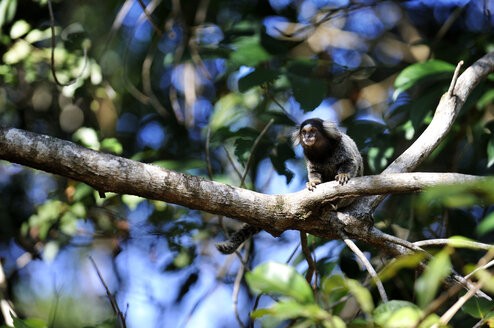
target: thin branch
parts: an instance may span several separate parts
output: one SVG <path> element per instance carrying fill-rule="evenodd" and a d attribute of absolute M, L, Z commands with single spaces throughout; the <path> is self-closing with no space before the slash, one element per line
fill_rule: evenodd
<path fill-rule="evenodd" d="M 120 310 L 117 303 L 115 298 L 110 291 L 102 276 L 96 263 L 92 257 L 88 255 L 88 257 L 92 264 L 97 274 L 99 279 L 104 287 L 105 290 L 113 310 L 115 314 L 118 318 L 120 323 L 121 328 L 126 328 L 126 324 L 124 315 L 123 314 Z"/>
<path fill-rule="evenodd" d="M 288 258 L 285 263 L 288 264 L 292 259 L 297 252 L 299 247 L 301 246 L 301 242 L 299 242 L 292 252 Z"/>
<path fill-rule="evenodd" d="M 209 148 L 210 142 L 211 132 L 211 128 L 208 126 L 207 130 L 205 146 L 205 158 L 206 160 L 208 173 L 210 180 L 214 180 L 213 175 L 210 158 L 210 152 Z"/>
<path fill-rule="evenodd" d="M 142 0 L 138 0 L 139 3 L 144 13 L 158 35 L 161 36 L 163 33 L 156 24 L 148 12 L 145 5 Z"/>
<path fill-rule="evenodd" d="M 465 102 L 467 97 L 471 94 L 474 88 L 494 70 L 494 52 L 490 52 L 478 60 L 461 74 L 456 81 L 453 77 L 454 90 L 443 95 L 435 111 L 434 116 L 430 124 L 408 149 L 404 152 L 382 172 L 388 174 L 388 173 L 409 172 L 413 170 L 434 151 L 450 130 L 460 110 Z M 380 195 L 359 200 L 357 204 L 359 210 L 372 213 L 386 196 Z M 454 93 L 454 97 L 449 95 Z"/>
<path fill-rule="evenodd" d="M 494 260 L 491 260 L 491 261 L 477 268 L 469 274 L 464 277 L 467 279 L 468 279 L 478 271 L 483 270 L 485 270 L 493 266 L 494 264 Z"/>
<path fill-rule="evenodd" d="M 194 23 L 196 26 L 199 25 L 203 24 L 206 18 L 209 5 L 209 0 L 201 0 L 198 6 L 197 7 L 195 15 Z"/>
<path fill-rule="evenodd" d="M 250 154 L 245 168 L 242 177 L 240 184 L 241 188 L 244 185 L 245 179 L 249 171 L 253 156 L 255 150 L 260 141 L 265 134 L 274 122 L 274 121 L 273 117 L 264 128 L 258 136 L 254 142 L 250 150 Z"/>
<path fill-rule="evenodd" d="M 448 289 L 430 304 L 426 309 L 421 319 L 417 323 L 415 327 L 418 327 L 422 321 L 426 319 L 429 314 L 434 313 L 444 304 L 450 299 L 454 296 L 465 287 L 464 284 L 458 284 Z M 473 275 L 480 270 L 484 270 L 488 268 L 494 264 L 494 261 L 491 260 L 494 255 L 494 250 L 492 247 L 477 263 L 478 267 L 473 271 L 470 274 L 466 275 L 464 279 L 470 283 L 469 279 Z M 470 287 L 470 290 L 475 289 L 475 287 Z"/>
<path fill-rule="evenodd" d="M 449 97 L 451 97 L 453 96 L 453 92 L 457 82 L 459 75 L 460 70 L 465 61 L 461 60 L 458 64 L 455 70 L 452 81 L 451 80 L 450 86 L 448 92 Z"/>
<path fill-rule="evenodd" d="M 362 262 L 373 279 L 379 292 L 381 298 L 384 303 L 388 302 L 388 298 L 383 285 L 376 272 L 366 257 L 353 241 L 348 238 L 343 232 L 340 232 L 341 237 L 345 243 L 354 253 L 360 260 Z"/>
<path fill-rule="evenodd" d="M 217 282 L 208 290 L 200 297 L 198 299 L 186 317 L 183 322 L 179 327 L 181 327 L 185 328 L 189 322 L 196 310 L 198 309 L 199 305 L 212 295 L 215 290 L 220 286 L 219 282 Z"/>
<path fill-rule="evenodd" d="M 55 23 L 51 0 L 47 1 L 49 12 L 50 17 L 51 37 L 51 68 L 52 76 L 56 84 L 60 86 L 68 86 L 78 81 L 82 76 L 87 66 L 87 47 L 83 46 L 84 63 L 80 73 L 76 77 L 76 78 L 66 83 L 61 83 L 58 79 L 55 68 L 55 48 L 56 44 L 55 37 Z"/>
<path fill-rule="evenodd" d="M 448 245 L 453 247 L 462 248 L 467 248 L 487 250 L 493 249 L 494 245 L 485 244 L 483 243 L 465 240 L 459 239 L 433 239 L 429 240 L 425 240 L 415 242 L 412 244 L 418 247 L 437 246 L 441 246 Z"/>
<path fill-rule="evenodd" d="M 227 148 L 223 145 L 222 146 L 232 167 L 240 179 L 242 179 L 242 174 L 238 168 L 237 167 L 230 153 Z"/>
<path fill-rule="evenodd" d="M 439 308 L 456 295 L 465 287 L 460 284 L 458 284 L 450 288 L 449 288 L 437 298 L 429 304 L 427 308 L 425 309 L 423 314 L 420 320 L 416 323 L 415 327 L 419 327 L 422 322 L 431 314 L 434 313 L 439 310 Z"/>
<path fill-rule="evenodd" d="M 239 314 L 238 309 L 238 296 L 239 294 L 241 281 L 243 277 L 245 269 L 247 268 L 246 263 L 248 259 L 250 252 L 250 247 L 251 243 L 249 242 L 248 242 L 246 248 L 245 246 L 245 251 L 243 259 L 241 257 L 242 263 L 237 273 L 234 285 L 233 294 L 233 305 L 235 316 L 238 322 L 240 327 L 245 328 L 245 326 L 242 321 Z"/>
<path fill-rule="evenodd" d="M 310 286 L 311 284 L 312 278 L 314 274 L 315 270 L 315 264 L 310 251 L 308 247 L 307 240 L 307 235 L 304 231 L 300 231 L 300 237 L 301 241 L 300 243 L 302 246 L 302 251 L 305 257 L 308 264 L 308 269 L 306 275 L 306 279 Z"/>
<path fill-rule="evenodd" d="M 440 324 L 437 324 L 432 327 L 435 327 L 446 326 L 448 323 L 452 318 L 470 298 L 474 296 L 476 292 L 480 290 L 483 284 L 483 280 L 473 285 L 473 288 L 469 289 L 467 293 L 458 299 L 458 301 L 445 313 L 441 316 L 440 320 Z"/>
<path fill-rule="evenodd" d="M 156 48 L 154 44 L 148 53 L 142 64 L 142 81 L 143 89 L 145 93 L 148 97 L 149 102 L 156 110 L 161 116 L 166 118 L 168 115 L 166 108 L 161 104 L 157 97 L 154 93 L 152 89 L 151 76 L 151 69 L 154 57 L 154 51 Z"/>

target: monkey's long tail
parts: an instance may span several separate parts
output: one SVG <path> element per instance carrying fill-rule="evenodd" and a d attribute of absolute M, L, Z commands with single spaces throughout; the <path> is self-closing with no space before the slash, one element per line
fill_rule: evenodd
<path fill-rule="evenodd" d="M 216 247 L 221 253 L 226 254 L 231 254 L 235 252 L 240 246 L 243 242 L 250 238 L 254 235 L 262 230 L 262 229 L 252 226 L 248 224 L 244 224 L 241 228 L 232 235 L 229 240 L 223 241 L 225 242 L 216 243 Z"/>

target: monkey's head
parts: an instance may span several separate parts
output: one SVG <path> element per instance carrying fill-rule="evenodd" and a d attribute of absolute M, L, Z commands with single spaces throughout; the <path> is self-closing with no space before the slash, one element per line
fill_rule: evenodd
<path fill-rule="evenodd" d="M 298 130 L 293 133 L 292 137 L 295 147 L 300 143 L 304 149 L 312 148 L 313 149 L 324 148 L 328 147 L 332 140 L 338 140 L 341 138 L 341 134 L 335 124 L 330 121 L 324 121 L 317 118 L 308 119 L 303 122 Z"/>

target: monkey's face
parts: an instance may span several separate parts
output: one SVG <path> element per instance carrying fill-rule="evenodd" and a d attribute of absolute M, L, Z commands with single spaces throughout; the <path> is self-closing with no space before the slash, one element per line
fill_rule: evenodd
<path fill-rule="evenodd" d="M 318 140 L 320 136 L 320 133 L 318 129 L 310 124 L 306 124 L 301 128 L 300 135 L 302 146 L 307 147 L 311 147 L 315 145 Z"/>

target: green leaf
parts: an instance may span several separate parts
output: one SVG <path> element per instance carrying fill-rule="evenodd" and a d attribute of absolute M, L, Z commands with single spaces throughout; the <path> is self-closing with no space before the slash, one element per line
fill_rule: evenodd
<path fill-rule="evenodd" d="M 65 212 L 60 219 L 59 223 L 60 229 L 61 231 L 67 235 L 72 236 L 76 234 L 77 232 L 76 224 L 78 217 L 71 212 Z"/>
<path fill-rule="evenodd" d="M 490 168 L 494 163 L 494 134 L 492 134 L 490 139 L 487 145 L 487 154 L 488 160 L 487 167 Z"/>
<path fill-rule="evenodd" d="M 122 202 L 128 206 L 131 211 L 135 210 L 140 203 L 146 199 L 143 198 L 138 196 L 125 194 L 125 195 L 122 196 Z"/>
<path fill-rule="evenodd" d="M 30 326 L 25 323 L 24 322 L 24 321 L 18 318 L 14 317 L 13 316 L 13 320 L 14 328 L 31 328 Z"/>
<path fill-rule="evenodd" d="M 442 280 L 451 272 L 451 267 L 450 254 L 452 249 L 447 247 L 438 253 L 436 255 L 429 263 L 423 274 L 418 278 L 415 284 L 415 290 L 417 294 L 418 305 L 422 308 L 425 308 L 434 298 Z"/>
<path fill-rule="evenodd" d="M 430 81 L 432 79 L 442 79 L 447 77 L 451 78 L 450 73 L 454 71 L 455 66 L 449 63 L 443 61 L 437 60 L 432 60 L 425 62 L 421 63 L 417 63 L 407 67 L 399 74 L 395 81 L 395 95 L 406 90 L 420 82 L 422 80 L 426 78 Z"/>
<path fill-rule="evenodd" d="M 329 314 L 325 311 L 321 309 L 318 305 L 314 304 L 302 304 L 295 301 L 291 300 L 277 302 L 271 308 L 263 309 L 259 310 L 252 313 L 252 318 L 258 318 L 264 315 L 268 314 L 273 316 L 279 319 L 291 319 L 295 318 L 302 317 L 312 318 L 316 320 L 322 320 L 328 318 Z"/>
<path fill-rule="evenodd" d="M 383 282 L 396 276 L 398 271 L 404 268 L 413 268 L 417 267 L 420 262 L 424 260 L 426 256 L 425 253 L 412 253 L 414 254 L 405 255 L 400 257 L 393 261 L 382 270 L 379 275 L 380 278 Z"/>
<path fill-rule="evenodd" d="M 317 67 L 319 63 L 319 61 L 314 59 L 315 58 L 296 58 L 294 59 L 289 61 L 286 66 L 289 73 L 294 74 L 300 76 L 309 76 Z"/>
<path fill-rule="evenodd" d="M 106 138 L 101 142 L 101 146 L 103 150 L 104 149 L 116 154 L 120 155 L 123 151 L 123 147 L 119 141 L 115 138 Z"/>
<path fill-rule="evenodd" d="M 254 67 L 258 65 L 258 64 L 271 58 L 271 55 L 261 46 L 260 41 L 260 37 L 256 33 L 256 35 L 245 37 L 240 38 L 239 40 L 232 44 L 236 49 L 230 55 L 230 59 L 235 65 L 240 66 L 242 65 Z"/>
<path fill-rule="evenodd" d="M 482 108 L 494 102 L 494 89 L 489 89 L 491 90 L 487 90 L 480 98 L 477 103 L 477 107 Z"/>
<path fill-rule="evenodd" d="M 488 177 L 481 180 L 458 184 L 453 184 L 438 186 L 427 188 L 425 192 L 421 194 L 418 200 L 418 206 L 420 210 L 427 211 L 430 204 L 432 202 L 452 208 L 471 206 L 478 204 L 482 202 L 489 204 L 494 203 L 494 180 L 492 177 Z"/>
<path fill-rule="evenodd" d="M 17 0 L 1 0 L 0 3 L 0 36 L 1 34 L 1 30 L 4 24 L 11 22 L 14 17 L 16 12 L 17 6 Z"/>
<path fill-rule="evenodd" d="M 378 136 L 382 135 L 386 129 L 386 126 L 378 122 L 366 120 L 356 120 L 358 121 L 353 121 L 348 124 L 347 133 L 354 140 L 357 145 L 359 149 L 364 148 L 365 144 L 367 140 L 372 140 Z"/>
<path fill-rule="evenodd" d="M 348 287 L 345 282 L 345 277 L 339 274 L 334 274 L 329 276 L 323 280 L 322 285 L 322 290 L 328 297 L 328 303 L 331 304 L 339 301 L 349 293 Z M 332 311 L 336 314 L 337 312 Z"/>
<path fill-rule="evenodd" d="M 86 215 L 86 209 L 84 205 L 80 202 L 76 202 L 71 206 L 70 210 L 73 214 L 79 218 L 84 218 Z"/>
<path fill-rule="evenodd" d="M 50 262 L 54 260 L 59 251 L 60 247 L 59 243 L 55 241 L 50 241 L 45 244 L 43 249 L 42 256 L 43 260 L 47 262 Z"/>
<path fill-rule="evenodd" d="M 373 172 L 378 172 L 382 171 L 382 169 L 386 167 L 388 163 L 388 159 L 390 159 L 394 152 L 394 148 L 386 145 L 383 143 L 375 147 L 371 147 L 368 152 L 368 158 L 367 158 L 369 166 Z"/>
<path fill-rule="evenodd" d="M 84 183 L 78 182 L 80 183 L 77 183 L 73 197 L 73 200 L 77 202 L 82 200 L 93 193 L 94 189 L 88 185 Z"/>
<path fill-rule="evenodd" d="M 328 86 L 326 81 L 319 79 L 312 78 L 289 74 L 288 77 L 290 81 L 292 88 L 294 97 L 304 111 L 310 111 L 314 109 L 321 104 L 321 103 L 326 97 Z"/>
<path fill-rule="evenodd" d="M 394 327 L 399 328 L 414 327 L 414 326 L 420 318 L 423 312 L 414 304 L 406 301 L 393 300 L 386 303 L 382 303 L 375 309 L 373 313 L 375 322 L 378 326 L 383 327 L 390 328 Z"/>
<path fill-rule="evenodd" d="M 43 320 L 34 318 L 28 318 L 24 320 L 24 323 L 28 325 L 31 328 L 45 328 L 48 326 Z"/>
<path fill-rule="evenodd" d="M 13 40 L 14 39 L 18 38 L 27 33 L 30 29 L 31 28 L 29 24 L 24 20 L 17 20 L 13 25 L 10 31 L 10 36 Z"/>
<path fill-rule="evenodd" d="M 225 127 L 229 127 L 236 121 L 240 118 L 245 117 L 247 113 L 246 109 L 242 105 L 242 97 L 235 93 L 230 93 L 220 98 L 216 103 L 215 102 L 214 111 L 210 119 L 210 126 L 213 132 L 221 128 Z"/>
<path fill-rule="evenodd" d="M 314 303 L 314 296 L 311 288 L 303 276 L 298 273 L 293 267 L 283 264 L 272 262 L 268 262 L 258 266 L 251 272 L 246 273 L 246 281 L 250 288 L 256 293 L 275 294 L 291 298 L 303 304 Z"/>
<path fill-rule="evenodd" d="M 472 297 L 462 306 L 462 310 L 475 318 L 479 319 L 483 319 L 491 310 L 493 305 L 492 301 L 487 300 L 483 298 L 477 297 Z M 464 295 L 466 291 L 462 291 L 459 295 Z"/>
<path fill-rule="evenodd" d="M 448 238 L 450 241 L 448 244 L 448 246 L 456 248 L 461 248 L 476 249 L 480 249 L 472 243 L 474 243 L 478 242 L 476 241 L 471 239 L 463 236 L 452 236 Z"/>
<path fill-rule="evenodd" d="M 346 279 L 346 285 L 351 293 L 352 293 L 364 312 L 367 313 L 371 313 L 374 309 L 374 305 L 370 291 L 362 286 L 357 280 L 351 279 Z"/>
<path fill-rule="evenodd" d="M 254 140 L 249 138 L 250 139 L 244 138 L 237 138 L 234 143 L 235 149 L 234 153 L 239 161 L 240 162 L 244 164 L 247 162 L 249 157 L 251 153 L 250 151 L 254 142 Z"/>
<path fill-rule="evenodd" d="M 478 236 L 482 236 L 491 231 L 494 230 L 494 212 L 491 212 L 488 216 L 483 219 L 477 226 L 477 233 L 480 235 Z"/>
<path fill-rule="evenodd" d="M 253 87 L 258 86 L 264 83 L 270 82 L 276 79 L 280 75 L 279 71 L 270 69 L 262 68 L 262 67 L 256 69 L 252 72 L 241 78 L 238 82 L 238 87 L 240 92 L 244 92 L 248 90 Z"/>
<path fill-rule="evenodd" d="M 73 140 L 77 142 L 79 142 L 86 147 L 87 147 L 94 150 L 100 150 L 100 143 L 96 132 L 94 129 L 85 127 L 80 127 L 73 135 Z"/>
<path fill-rule="evenodd" d="M 293 159 L 295 156 L 292 145 L 287 142 L 279 143 L 273 148 L 273 150 L 270 155 L 271 162 L 277 173 L 285 176 L 287 180 L 288 185 L 293 177 L 293 172 L 287 169 L 286 165 L 287 159 Z"/>

